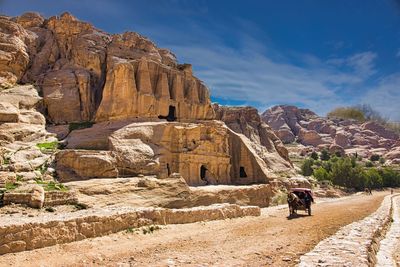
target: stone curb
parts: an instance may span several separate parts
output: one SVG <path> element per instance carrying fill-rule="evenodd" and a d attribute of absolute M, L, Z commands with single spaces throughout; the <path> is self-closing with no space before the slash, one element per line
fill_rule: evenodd
<path fill-rule="evenodd" d="M 81 211 L 74 214 L 34 218 L 13 222 L 10 220 L 0 222 L 0 255 L 9 253 L 35 249 L 65 243 L 101 236 L 125 230 L 129 228 L 135 228 L 155 224 L 161 225 L 170 224 L 180 224 L 224 219 L 248 216 L 260 216 L 260 208 L 255 206 L 241 206 L 234 204 L 217 204 L 215 205 L 181 209 L 147 208 L 134 209 L 130 208 L 106 209 L 91 211 Z"/>
<path fill-rule="evenodd" d="M 391 219 L 392 201 L 392 194 L 385 197 L 377 211 L 362 220 L 354 222 L 341 228 L 337 233 L 323 240 L 311 251 L 307 253 L 300 258 L 300 267 L 318 266 L 322 267 L 327 266 L 372 266 L 376 261 L 376 253 L 379 247 L 379 241 L 389 227 Z"/>
<path fill-rule="evenodd" d="M 396 266 L 396 263 L 394 259 L 396 247 L 400 238 L 400 197 L 393 197 L 393 209 L 392 222 L 390 228 L 386 234 L 385 238 L 380 242 L 380 249 L 376 255 L 377 261 L 376 266 L 382 267 L 391 266 Z"/>

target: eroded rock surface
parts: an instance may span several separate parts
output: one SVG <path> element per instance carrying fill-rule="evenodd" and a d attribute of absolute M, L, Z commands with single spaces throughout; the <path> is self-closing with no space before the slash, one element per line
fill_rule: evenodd
<path fill-rule="evenodd" d="M 256 109 L 252 107 L 233 107 L 219 106 L 218 104 L 214 104 L 213 106 L 216 113 L 216 118 L 224 122 L 230 129 L 239 134 L 243 134 L 245 136 L 252 142 L 251 145 L 259 157 L 263 159 L 269 168 L 277 172 L 292 172 L 292 165 L 289 159 L 288 152 L 281 140 L 277 137 L 272 129 L 265 123 L 261 119 Z"/>
<path fill-rule="evenodd" d="M 274 171 L 279 170 L 279 165 L 263 159 L 260 155 L 268 159 L 267 153 L 275 155 L 277 163 L 281 162 L 283 170 L 290 170 L 290 163 L 281 158 L 275 150 L 270 152 L 265 148 L 264 153 L 259 155 L 256 149 L 262 149 L 260 144 L 256 146 L 246 136 L 236 133 L 219 121 L 214 121 L 194 123 L 145 122 L 141 123 L 121 122 L 111 123 L 100 123 L 86 129 L 73 131 L 67 139 L 67 148 L 72 151 L 64 150 L 57 155 L 57 168 L 61 177 L 67 172 L 70 180 L 82 179 L 81 175 L 75 176 L 71 173 L 87 172 L 83 177 L 125 177 L 141 175 L 156 175 L 161 178 L 169 176 L 173 173 L 180 173 L 186 180 L 189 185 L 216 184 L 233 184 L 266 183 L 271 179 L 276 178 Z M 98 168 L 96 162 L 89 168 L 85 162 L 94 162 L 101 158 L 105 160 L 103 153 L 107 153 L 111 163 Z M 116 166 L 117 172 L 104 174 L 103 169 L 108 166 Z M 93 149 L 90 151 L 77 153 L 77 149 Z M 96 142 L 92 142 L 89 136 L 95 136 Z"/>
<path fill-rule="evenodd" d="M 42 91 L 48 119 L 53 123 L 58 124 L 95 120 L 100 121 L 118 120 L 137 117 L 146 118 L 162 118 L 183 120 L 214 119 L 214 113 L 210 103 L 208 88 L 192 74 L 191 64 L 178 64 L 175 55 L 168 50 L 159 48 L 151 41 L 137 33 L 109 34 L 97 29 L 87 22 L 83 22 L 68 13 L 46 19 L 36 13 L 26 13 L 14 18 L 4 16 L 0 17 L 2 51 L 0 61 L 1 87 L 10 87 L 19 82 L 37 84 Z M 5 106 L 1 106 L 5 113 L 9 113 L 12 121 L 12 110 Z"/>
<path fill-rule="evenodd" d="M 368 158 L 373 154 L 378 154 L 389 160 L 388 163 L 398 163 L 400 159 L 398 151 L 399 146 L 399 136 L 394 132 L 385 128 L 376 122 L 368 122 L 362 123 L 352 120 L 344 120 L 321 118 L 314 113 L 306 109 L 302 109 L 292 106 L 275 106 L 265 111 L 262 115 L 262 119 L 271 126 L 277 136 L 285 143 L 291 143 L 295 141 L 303 145 L 310 147 L 311 149 L 306 148 L 307 151 L 327 149 L 332 153 L 336 152 L 350 154 L 356 154 L 364 158 Z"/>

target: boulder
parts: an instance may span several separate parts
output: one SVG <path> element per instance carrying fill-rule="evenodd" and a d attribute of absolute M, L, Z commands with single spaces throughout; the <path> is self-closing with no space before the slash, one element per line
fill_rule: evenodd
<path fill-rule="evenodd" d="M 350 146 L 351 144 L 351 143 L 347 135 L 348 134 L 346 134 L 342 132 L 337 132 L 335 136 L 334 143 L 335 144 L 343 148 L 346 148 Z"/>
<path fill-rule="evenodd" d="M 323 143 L 323 142 L 320 135 L 315 131 L 312 130 L 310 131 L 307 130 L 302 128 L 299 132 L 298 139 L 299 142 L 305 145 L 308 145 L 317 146 Z"/>
<path fill-rule="evenodd" d="M 56 155 L 56 171 L 60 182 L 63 182 L 79 180 L 84 180 L 92 178 L 110 178 L 118 176 L 118 171 L 116 167 L 116 161 L 111 152 L 107 151 L 74 150 L 61 150 Z"/>
<path fill-rule="evenodd" d="M 365 130 L 369 130 L 373 132 L 377 135 L 387 139 L 391 139 L 396 140 L 399 138 L 399 135 L 392 131 L 387 129 L 380 124 L 376 122 L 370 121 L 372 122 L 367 122 L 361 125 L 361 129 Z"/>
<path fill-rule="evenodd" d="M 35 184 L 25 184 L 11 191 L 5 192 L 3 198 L 3 204 L 8 205 L 13 203 L 16 204 L 24 204 L 30 207 L 40 209 L 44 206 L 45 194 L 44 188 L 39 185 Z"/>

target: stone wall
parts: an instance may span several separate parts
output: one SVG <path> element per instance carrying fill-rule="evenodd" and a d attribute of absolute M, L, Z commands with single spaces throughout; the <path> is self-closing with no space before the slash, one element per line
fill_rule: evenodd
<path fill-rule="evenodd" d="M 88 215 L 86 211 L 81 211 L 69 214 L 57 215 L 48 215 L 44 217 L 20 219 L 17 223 L 11 219 L 3 219 L 0 223 L 0 255 L 8 253 L 12 253 L 29 250 L 91 238 L 113 233 L 127 229 L 140 227 L 145 225 L 158 224 L 158 225 L 191 223 L 199 221 L 206 221 L 248 216 L 260 216 L 260 208 L 252 206 L 241 207 L 237 205 L 227 204 L 219 204 L 210 206 L 185 209 L 144 208 L 138 209 L 120 208 L 94 211 Z"/>

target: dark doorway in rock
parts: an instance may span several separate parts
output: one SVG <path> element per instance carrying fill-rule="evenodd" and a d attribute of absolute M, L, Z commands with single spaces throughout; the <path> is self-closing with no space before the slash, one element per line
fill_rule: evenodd
<path fill-rule="evenodd" d="M 203 180 L 205 180 L 206 176 L 206 173 L 207 169 L 203 164 L 200 169 L 200 178 Z"/>
<path fill-rule="evenodd" d="M 167 164 L 167 170 L 168 178 L 171 174 L 170 167 L 168 163 Z"/>
<path fill-rule="evenodd" d="M 246 178 L 247 176 L 245 169 L 243 166 L 240 166 L 240 178 Z"/>
<path fill-rule="evenodd" d="M 165 119 L 170 122 L 178 120 L 177 119 L 176 114 L 176 110 L 175 106 L 170 105 L 169 107 L 169 111 L 167 116 L 165 116 L 159 115 L 158 118 L 161 119 Z"/>

